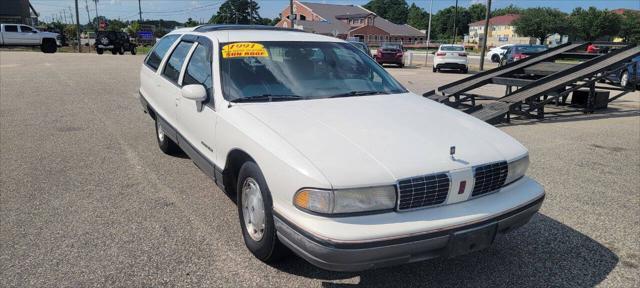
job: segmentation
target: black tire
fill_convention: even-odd
[[[97,54],[102,55],[104,52],[105,51],[101,48],[96,48],[96,50]]]
[[[496,54],[494,54],[493,56],[492,54],[491,61],[494,63],[498,63],[500,61],[500,57]]]
[[[156,120],[155,126],[156,136],[157,141],[160,149],[163,152],[168,155],[176,155],[180,150],[180,149],[176,143],[172,140],[164,133],[162,128],[160,125],[160,121]]]
[[[467,74],[468,72],[468,68],[464,68],[460,71],[464,74]]]
[[[119,52],[114,48],[112,50],[111,48],[111,52],[114,56],[115,55]]]
[[[57,44],[55,40],[56,39],[51,39],[47,38],[42,40],[41,51],[44,53],[53,53],[57,52]]]
[[[125,51],[123,46],[120,46],[118,49],[118,54],[123,55],[124,55]]]
[[[136,55],[137,53],[137,49],[134,45],[131,49],[131,53],[132,55]]]
[[[237,202],[239,219],[244,241],[246,246],[255,257],[264,262],[268,263],[272,263],[281,259],[290,252],[278,239],[273,218],[273,207],[271,195],[263,175],[256,163],[250,161],[244,163],[239,172],[237,186]],[[246,181],[252,181],[248,179],[252,179],[258,185],[262,199],[264,214],[264,227],[261,239],[257,241],[250,236],[245,224],[243,198],[243,187]]]
[[[400,68],[403,68],[404,67],[404,63],[402,63],[398,64],[399,69]]]
[[[439,70],[435,67],[433,67],[432,70],[433,73],[437,73],[438,71]]]

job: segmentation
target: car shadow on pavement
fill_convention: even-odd
[[[592,287],[603,281],[619,261],[619,257],[606,247],[587,236],[547,216],[538,213],[527,225],[511,233],[499,236],[493,246],[483,251],[451,259],[438,259],[354,273],[326,271],[315,267],[299,257],[293,257],[273,266],[285,272],[309,278],[324,280],[323,287],[454,287],[543,287],[552,286],[575,287]],[[332,281],[351,280],[355,277],[360,277],[358,284],[335,283]]]

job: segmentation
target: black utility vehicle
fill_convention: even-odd
[[[113,55],[118,54],[122,55],[128,50],[132,55],[136,55],[137,44],[131,42],[128,34],[124,32],[108,31],[98,31],[96,34],[95,48],[98,54],[103,54],[105,50],[110,50]]]

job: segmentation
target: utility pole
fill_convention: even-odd
[[[430,1],[429,13],[429,17],[427,33],[427,39],[425,63],[425,68],[428,64],[429,52],[430,36],[431,32],[432,14],[432,10],[433,0]]]
[[[253,24],[253,19],[252,15],[253,13],[253,9],[252,5],[253,1],[251,0],[249,0],[249,24]]]
[[[453,43],[451,44],[455,44],[456,39],[457,35],[457,27],[458,9],[458,0],[456,0],[455,8],[454,23],[454,30]]]
[[[96,18],[96,24],[95,22],[96,31],[97,31],[99,27],[99,23],[100,19],[99,20],[98,4],[98,0],[92,0],[94,1]]]
[[[90,12],[88,7],[88,3],[87,0],[84,0],[85,4],[85,8],[87,13],[88,21],[87,23],[91,23],[92,21],[91,17],[90,16]]]
[[[138,0],[139,8],[139,19],[141,23],[143,21],[142,17],[141,4],[141,0]]]
[[[290,0],[290,16],[289,14],[291,24],[291,28],[294,29],[294,23],[295,19],[294,10],[294,5],[293,7],[294,1],[292,0]]]
[[[75,16],[76,22],[77,37],[77,41],[78,53],[82,52],[81,51],[81,49],[80,28],[79,15],[78,0],[75,0],[75,10],[76,18]]]
[[[489,21],[491,17],[491,0],[487,0],[486,14],[485,19],[485,23],[483,33],[484,31],[484,38],[482,42],[481,54],[480,61],[480,71],[483,71],[484,65],[485,56],[486,48],[487,44],[488,32]]]

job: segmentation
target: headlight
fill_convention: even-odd
[[[528,154],[523,157],[508,163],[508,174],[505,182],[505,186],[519,179],[524,176],[528,167],[529,163],[529,156]]]
[[[350,189],[324,190],[307,188],[299,190],[294,196],[293,202],[295,206],[301,209],[323,214],[338,214],[367,212],[380,210],[393,209],[396,204],[396,195],[395,186],[379,186],[381,187],[358,188]]]

